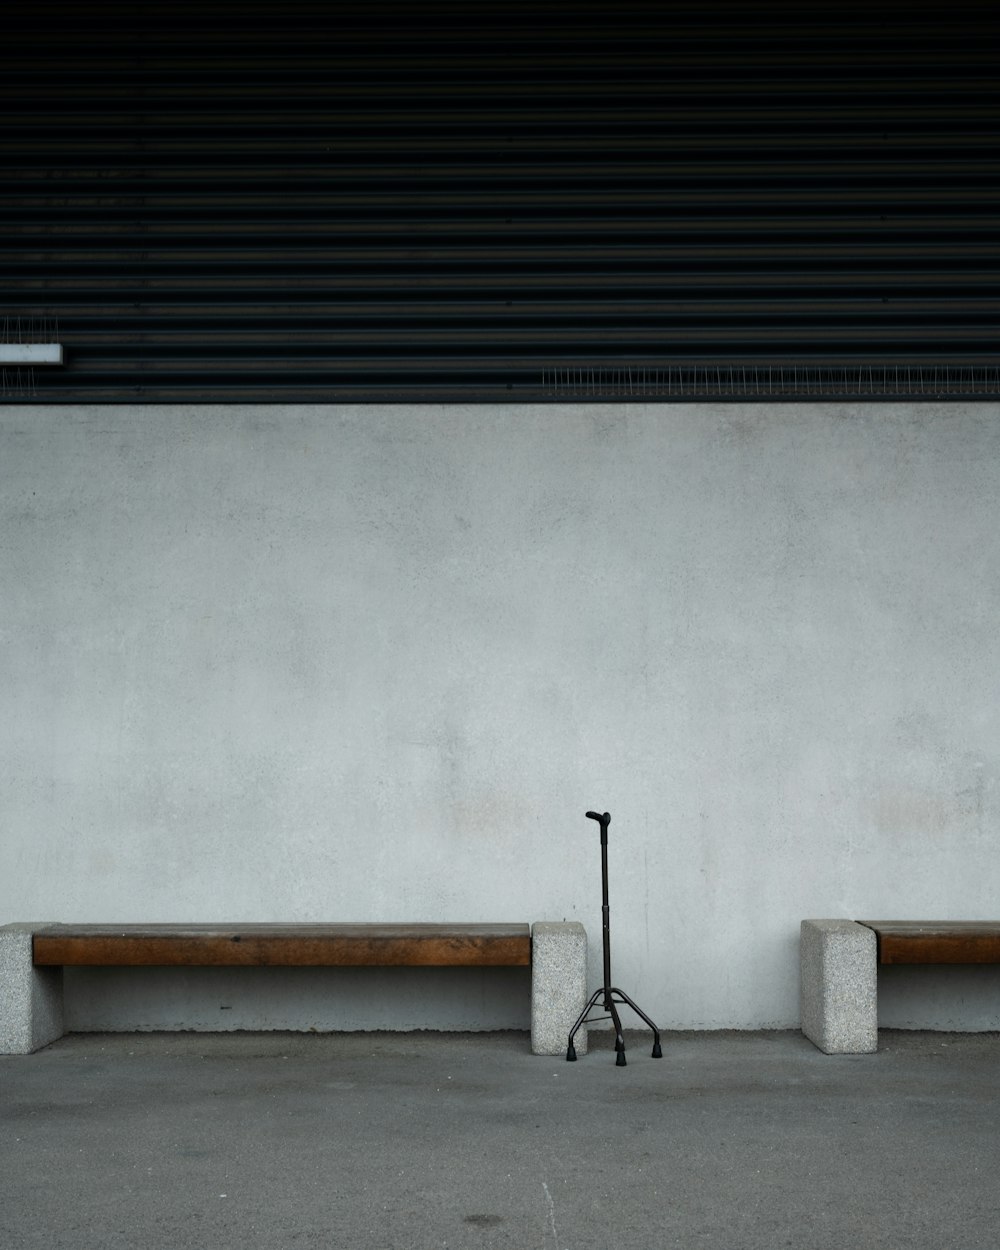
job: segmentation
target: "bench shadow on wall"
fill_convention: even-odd
[[[65,1028],[70,1031],[283,1029],[292,1030],[455,1030],[530,1029],[531,968],[525,967],[499,968],[402,968],[380,967],[342,968],[77,968],[64,969]]]

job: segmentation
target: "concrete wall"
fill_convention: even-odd
[[[978,918],[1000,913],[998,762],[1000,740],[1000,405],[624,406],[549,407],[9,407],[0,412],[0,793],[0,920],[583,920],[592,936],[592,981],[600,981],[600,855],[588,808],[609,809],[614,978],[667,1029],[796,1025],[798,928],[802,916]],[[207,1024],[526,1026],[524,977],[402,974],[157,974],[159,991],[144,999],[147,975],[112,971],[70,977],[71,1025],[181,1023],[193,996]],[[883,1025],[999,1027],[999,970],[919,971],[884,977]]]

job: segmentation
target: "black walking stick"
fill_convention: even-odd
[[[566,1060],[574,1062],[577,1058],[573,1042],[575,1034],[588,1018],[591,1010],[601,1001],[603,1010],[610,1014],[596,1019],[612,1019],[616,1034],[615,1046],[617,1066],[626,1066],[625,1047],[620,1019],[615,1002],[627,1005],[653,1030],[654,1040],[651,1057],[662,1058],[660,1035],[656,1026],[644,1012],[621,990],[611,985],[607,849],[608,839],[607,832],[611,814],[588,811],[585,816],[599,822],[602,857],[602,872],[603,902],[602,911],[604,983],[591,997],[570,1032]]]

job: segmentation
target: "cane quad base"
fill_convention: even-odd
[[[621,1022],[617,1008],[621,1005],[628,1006],[653,1032],[652,1058],[662,1058],[661,1038],[656,1025],[624,992],[616,987],[602,986],[593,993],[569,1034],[566,1056],[567,1061],[574,1062],[578,1057],[578,1050],[574,1042],[595,1009],[605,1010],[608,1015],[596,1019],[608,1019],[612,1021],[615,1033],[616,1066],[626,1066],[625,1044]]]

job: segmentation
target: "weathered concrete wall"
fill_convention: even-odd
[[[1000,406],[923,404],[910,406],[210,407],[7,408],[0,413],[0,683],[5,699],[0,731],[0,920],[582,919],[591,934],[593,982],[600,980],[600,846],[586,808],[609,809],[614,978],[666,1028],[788,1026],[798,1020],[797,937],[801,917],[978,917],[999,912]],[[997,969],[942,978],[931,972],[885,978],[882,1023],[998,1028]],[[454,994],[450,983],[417,995],[428,1025],[527,1024],[525,987],[484,981]],[[105,1023],[123,973],[71,977],[70,1024]],[[241,1010],[242,1025],[276,1018],[264,981]],[[377,976],[350,1002],[371,1000],[375,1023],[392,1014]],[[332,978],[320,979],[308,1021],[321,1026]],[[204,989],[209,1016],[246,983]]]

